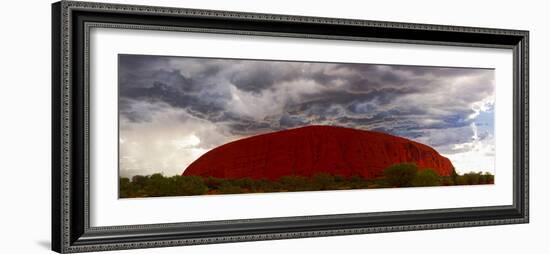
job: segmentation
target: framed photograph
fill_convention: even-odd
[[[114,4],[63,1],[52,4],[52,250],[63,253],[356,234],[523,223],[529,221],[528,148],[528,31],[218,11]]]

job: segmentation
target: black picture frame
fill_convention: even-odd
[[[529,222],[529,136],[528,132],[529,31],[389,22],[296,16],[203,10],[82,2],[62,1],[52,4],[52,250],[63,253],[158,247],[245,241],[251,241],[401,231],[524,223]],[[95,26],[152,30],[193,31],[258,35],[386,42],[432,45],[449,45],[490,48],[513,49],[513,132],[513,182],[513,206],[471,207],[444,209],[309,216],[200,222],[102,227],[89,227],[89,212],[90,206],[88,158],[89,154],[89,106],[87,84],[88,73],[87,60],[89,52],[87,34],[90,28]]]

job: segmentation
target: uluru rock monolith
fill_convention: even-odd
[[[434,170],[441,176],[448,176],[452,174],[454,168],[449,159],[441,155],[434,149],[426,145],[400,137],[378,132],[331,126],[309,126],[253,136],[228,143],[211,150],[196,160],[185,169],[182,175],[210,176],[220,178],[235,179],[239,178],[268,179],[275,180],[283,176],[294,175],[308,177],[323,172],[347,177],[352,176],[360,176],[366,179],[371,179],[381,176],[384,169],[394,164],[403,163],[416,163],[421,169],[430,168]]]

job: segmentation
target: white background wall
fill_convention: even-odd
[[[550,20],[544,1],[505,1],[501,0],[481,1],[464,0],[460,1],[423,0],[409,1],[362,1],[340,0],[336,1],[302,0],[255,1],[239,0],[192,0],[188,1],[148,0],[129,1],[119,0],[114,2],[163,5],[225,10],[336,17],[503,28],[526,29],[531,32],[531,224],[514,225],[347,236],[211,245],[126,251],[122,253],[287,253],[300,252],[331,253],[346,251],[372,252],[451,253],[507,253],[511,252],[544,253],[549,250],[545,242],[550,221],[550,203],[547,196],[550,191],[550,175],[545,155],[548,149],[550,122],[546,108],[550,107],[550,81],[548,74],[550,51],[550,33],[547,24]],[[2,4],[0,52],[0,83],[2,91],[0,95],[0,155],[0,207],[0,253],[48,253],[50,243],[50,69],[50,1],[7,1]]]

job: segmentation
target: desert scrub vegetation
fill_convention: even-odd
[[[488,173],[478,172],[471,172],[460,175],[453,171],[452,176],[439,176],[435,170],[427,168],[419,168],[415,163],[402,163],[393,165],[385,169],[379,177],[372,179],[366,179],[358,175],[346,177],[339,175],[334,175],[322,172],[309,177],[293,175],[284,176],[276,180],[243,178],[239,179],[226,179],[207,176],[164,176],[160,174],[146,175],[148,176],[137,175],[130,178],[123,177],[119,179],[119,198],[175,196],[205,195],[224,194],[253,193],[286,192],[332,190],[369,189],[382,188],[466,185],[489,184],[494,183],[494,176]]]

